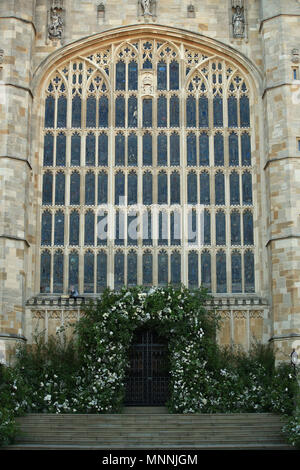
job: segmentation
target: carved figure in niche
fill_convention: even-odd
[[[153,95],[153,79],[152,75],[149,74],[144,77],[142,81],[142,94],[145,95]]]
[[[244,9],[239,6],[237,6],[235,10],[235,12],[233,16],[233,33],[234,37],[244,37],[245,27]]]
[[[48,29],[50,39],[60,39],[62,38],[63,28],[64,23],[61,15],[58,9],[54,8],[55,9],[51,9],[50,16],[50,20],[51,22]]]
[[[146,15],[152,16],[151,7],[152,0],[141,0],[141,2],[144,12],[144,16],[148,16]]]

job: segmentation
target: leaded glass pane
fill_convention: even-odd
[[[137,98],[134,96],[130,96],[128,100],[128,127],[131,128],[136,128],[137,126],[138,111],[137,110]]]
[[[134,252],[130,251],[127,257],[127,285],[129,286],[133,286],[137,285],[137,256],[136,252]]]
[[[187,127],[196,127],[196,99],[192,96],[188,96],[187,100],[186,101],[186,123]]]
[[[143,102],[143,127],[147,128],[148,127],[152,127],[152,99],[144,99]]]
[[[85,204],[88,205],[95,205],[95,177],[94,173],[90,172],[89,171],[86,175],[85,180]]]
[[[200,204],[209,205],[210,203],[210,180],[208,172],[205,171],[200,174]]]
[[[116,230],[115,245],[118,246],[123,246],[125,243],[125,217],[123,212],[121,211],[117,211],[115,217],[115,232]]]
[[[122,203],[125,196],[125,177],[123,173],[122,172],[118,172],[115,176],[115,205],[119,205]]]
[[[103,171],[98,174],[98,203],[99,205],[108,203],[108,178],[107,173],[106,173]]]
[[[239,154],[238,137],[236,133],[231,133],[229,137],[229,165],[232,166],[239,166]]]
[[[215,176],[215,204],[218,205],[224,205],[225,203],[225,185],[224,174],[221,172],[217,172]]]
[[[157,70],[157,84],[158,90],[166,90],[167,88],[167,66],[165,62],[163,61],[162,61],[158,63]]]
[[[243,173],[242,178],[243,201],[243,204],[246,205],[251,205],[253,201],[252,200],[252,176],[250,172],[247,171]]]
[[[58,98],[57,105],[57,128],[66,128],[67,126],[67,100],[65,96],[61,96]]]
[[[52,205],[52,201],[53,181],[53,177],[52,173],[48,172],[46,172],[43,176],[43,194],[42,199],[43,205]]]
[[[128,90],[138,90],[138,65],[135,61],[131,61],[128,65]]]
[[[249,134],[245,133],[243,133],[241,138],[242,154],[242,165],[245,166],[251,166],[251,139]]]
[[[128,176],[128,205],[132,205],[137,204],[137,174],[134,172],[130,172]]]
[[[170,127],[179,127],[180,116],[179,107],[179,98],[176,96],[172,96],[170,100]]]
[[[201,133],[200,137],[199,138],[199,145],[200,157],[200,161],[199,159],[200,166],[209,166],[209,137],[207,133]]]
[[[190,252],[188,256],[188,276],[189,288],[194,289],[192,288],[197,288],[199,284],[198,263],[198,254],[195,252]]]
[[[231,260],[231,264],[232,284],[232,293],[241,293],[242,291],[242,270],[241,259],[241,255],[239,252],[235,251],[232,253]]]
[[[171,197],[170,203],[173,204],[180,204],[180,192],[181,188],[180,183],[180,174],[176,172],[173,172],[171,175],[170,179]]]
[[[178,62],[174,61],[173,60],[170,64],[170,90],[179,90],[179,66]]]
[[[105,246],[107,245],[108,237],[108,213],[100,210],[97,214],[97,226],[96,231],[97,245],[100,246]]]
[[[247,293],[251,293],[255,292],[255,276],[254,259],[254,255],[251,251],[247,250],[244,255],[244,266],[245,288],[245,292]]]
[[[158,284],[161,285],[166,285],[168,282],[168,255],[166,251],[160,251],[158,255]]]
[[[180,212],[175,211],[177,212],[172,212],[170,218],[170,232],[171,238],[170,242],[172,246],[176,246],[181,245],[181,217]]]
[[[96,98],[92,96],[89,96],[86,101],[86,127],[89,128],[96,128]]]
[[[98,165],[101,166],[108,166],[108,138],[107,134],[103,133],[101,133],[98,137]]]
[[[204,288],[208,289],[209,292],[211,292],[211,256],[209,252],[208,251],[204,251],[201,255],[201,284]]]
[[[56,174],[55,193],[55,204],[58,205],[64,205],[65,203],[65,175],[63,172],[59,172]]]
[[[95,135],[90,133],[90,134],[87,135],[86,140],[86,165],[89,166],[95,166],[95,162],[96,144],[96,139]]]
[[[161,211],[160,213],[159,211],[158,222],[158,244],[159,246],[163,246],[168,245],[168,240],[169,236],[168,229],[168,214],[165,212]]]
[[[54,255],[53,262],[53,293],[62,293],[63,291],[64,266],[64,256],[62,251],[56,251]]]
[[[219,251],[216,256],[216,267],[217,287],[217,293],[226,293],[227,291],[227,282],[226,261],[226,255],[224,251]]]
[[[175,133],[172,133],[170,137],[170,165],[173,166],[179,166],[180,164],[180,138],[179,134]]]
[[[72,135],[71,140],[71,166],[80,166],[81,145],[81,138],[80,134],[76,133]]]
[[[80,205],[80,174],[76,172],[73,172],[71,175],[70,188],[70,205]]]
[[[143,245],[147,246],[151,246],[153,245],[152,234],[152,216],[151,211],[148,211],[144,213],[143,214],[142,220],[143,224]]]
[[[128,137],[128,165],[131,166],[137,166],[138,160],[138,144],[137,135],[134,133],[130,133]]]
[[[238,127],[237,105],[237,101],[236,97],[232,96],[231,95],[228,99],[228,127],[232,128],[234,127]]]
[[[240,126],[243,127],[250,127],[250,113],[249,98],[246,96],[242,96],[240,99]]]
[[[151,166],[152,164],[152,135],[149,133],[145,133],[143,136],[143,165],[146,166]]]
[[[181,282],[181,254],[178,252],[173,252],[171,256],[171,283],[175,285],[179,285]]]
[[[71,252],[69,256],[69,284],[70,288],[74,287],[74,289],[78,289],[79,279],[79,257],[77,252]]]
[[[55,213],[54,232],[54,245],[57,246],[63,246],[64,244],[64,213],[60,210]]]
[[[157,143],[157,162],[158,166],[167,166],[167,138],[166,134],[162,133],[161,132],[158,136]]]
[[[72,128],[80,128],[81,126],[81,113],[82,101],[80,96],[79,95],[75,95],[72,100]]]
[[[223,166],[224,164],[224,139],[222,134],[220,133],[216,133],[214,137],[214,156],[215,166]]]
[[[94,291],[94,254],[91,252],[86,252],[84,256],[84,292],[87,293],[93,293]]]
[[[222,211],[218,211],[216,214],[216,245],[226,245],[226,232],[225,213]]]
[[[109,106],[108,99],[106,96],[102,96],[99,100],[99,127],[102,128],[107,128],[108,126],[108,118]],[[125,102],[123,102],[123,109],[121,104],[121,108],[119,111],[120,115],[122,115],[122,108],[123,110],[123,119],[122,123],[124,122],[125,106]],[[123,127],[124,125],[120,124],[119,126],[116,122],[116,127]]]
[[[203,224],[204,222],[203,239],[204,245],[210,245],[211,243],[211,216],[209,211],[208,210],[204,210],[203,218],[204,218]]]
[[[45,104],[45,128],[54,128],[55,105],[55,101],[54,97],[50,96],[49,95],[46,99]]]
[[[157,123],[158,127],[167,127],[167,100],[165,96],[160,96],[157,101]]]
[[[52,215],[49,211],[45,211],[42,215],[42,227],[41,240],[41,244],[44,246],[51,246],[52,226]]]
[[[143,255],[143,285],[150,285],[150,287],[153,283],[153,260],[152,253],[150,252],[145,252]]]
[[[230,204],[233,205],[239,205],[240,203],[240,193],[239,178],[239,174],[235,171],[230,174]]]
[[[123,96],[118,96],[115,101],[116,105],[115,110],[115,126],[118,127],[125,127],[125,100]]]
[[[43,161],[44,166],[53,166],[53,159],[54,143],[54,139],[53,135],[48,133],[44,137],[44,163]]]
[[[124,286],[125,282],[124,281],[124,269],[125,267],[124,256],[123,252],[117,252],[115,253],[114,262],[114,275],[115,289],[119,289]]]
[[[70,219],[69,236],[69,244],[72,246],[78,246],[79,244],[79,229],[80,217],[78,212],[76,211],[72,211],[70,215]]]
[[[94,246],[95,242],[95,216],[94,212],[88,210],[85,214],[85,236],[84,238],[85,242],[85,246]]]
[[[197,176],[195,172],[191,172],[188,174],[187,181],[188,203],[189,204],[197,204],[198,200],[198,196],[197,180]]]
[[[56,147],[57,145],[56,152],[56,166],[65,166],[66,164],[66,135],[62,133],[61,133],[57,135],[57,140]]]
[[[187,136],[187,165],[190,166],[196,166],[197,164],[197,160],[196,141],[196,135],[193,133],[189,133]]]
[[[199,243],[198,242],[198,219],[196,209],[195,211],[194,209],[189,212],[188,217],[188,241],[190,245]]]
[[[249,211],[245,211],[243,215],[243,219],[244,239],[244,245],[252,245],[254,244],[253,225],[253,216],[251,212]]]
[[[125,164],[125,138],[124,134],[120,133],[118,133],[115,138],[115,165],[118,166],[124,166]]]
[[[168,202],[168,185],[167,174],[164,172],[160,172],[158,176],[158,204],[167,204]]]
[[[116,64],[116,90],[125,90],[126,84],[126,66],[124,62],[122,61],[121,61]]]
[[[152,174],[149,172],[147,172],[143,174],[143,204],[146,205],[151,205],[153,202],[153,196],[152,198],[153,191],[153,187]]]
[[[238,211],[234,211],[230,213],[231,229],[231,244],[232,246],[237,245],[241,245],[241,229],[240,218],[240,214]]]
[[[51,257],[50,253],[47,251],[42,253],[41,257],[40,270],[40,292],[43,293],[49,293],[50,291],[51,268]]]
[[[218,96],[215,96],[213,100],[213,107],[214,123],[214,127],[223,127],[223,101],[222,97]]]
[[[209,122],[208,103],[208,98],[204,96],[201,96],[199,99],[199,127],[202,128],[208,128],[209,126]]]
[[[104,252],[99,252],[97,256],[97,293],[101,292],[106,288],[107,284],[107,254]]]

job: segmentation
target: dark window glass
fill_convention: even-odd
[[[208,134],[202,132],[199,138],[200,161],[200,166],[209,166],[209,138]]]
[[[158,255],[158,284],[161,285],[166,285],[168,282],[168,255],[166,251],[160,251]]]
[[[198,263],[198,254],[195,252],[190,252],[188,256],[188,274],[189,288],[194,289],[192,288],[197,288],[199,284]]]
[[[211,292],[211,256],[209,252],[208,251],[204,251],[201,255],[201,284],[204,288],[208,289],[209,292]]]
[[[51,245],[52,225],[52,214],[48,211],[47,211],[43,213],[42,218],[42,225],[41,244],[44,246],[49,246]]]
[[[43,293],[49,293],[50,291],[50,287],[51,267],[51,257],[50,253],[47,251],[42,253],[41,257],[40,274],[40,292]]]
[[[150,172],[147,172],[143,174],[143,204],[146,205],[150,205],[153,203],[153,199],[152,194],[153,194],[152,189],[153,188],[152,175]]]
[[[65,166],[66,164],[66,135],[62,133],[60,133],[57,137],[56,159],[56,166]]]
[[[252,177],[251,173],[247,171],[243,173],[242,178],[243,199],[243,204],[246,205],[251,205],[252,203]]]
[[[143,127],[152,127],[152,99],[144,99],[143,102]]]
[[[251,212],[249,211],[245,211],[243,215],[243,219],[244,239],[244,245],[252,245],[254,244],[253,225],[253,216]]]
[[[64,213],[60,210],[55,213],[55,218],[54,237],[54,245],[56,246],[60,246],[64,245]]]
[[[121,211],[117,211],[115,217],[115,233],[116,231],[115,244],[117,246],[121,246],[125,244],[125,217],[123,212]]]
[[[69,240],[69,244],[72,246],[78,246],[79,244],[79,229],[80,217],[78,212],[76,211],[72,211],[70,215],[70,227]]]
[[[44,174],[43,179],[43,198],[42,196],[43,205],[52,205],[52,199],[53,181],[53,177],[52,173],[48,172]]]
[[[81,98],[79,95],[75,95],[72,100],[72,127],[75,128],[80,128],[81,126]]]
[[[121,61],[116,64],[116,90],[125,90],[126,80],[126,66],[124,62]]]
[[[153,245],[152,232],[152,216],[151,211],[148,211],[144,213],[143,214],[142,218],[143,222],[143,245],[151,246]]]
[[[255,279],[254,260],[254,256],[252,252],[248,250],[247,250],[244,255],[244,266],[245,288],[245,292],[248,293],[254,293],[255,291]]]
[[[213,102],[213,107],[214,123],[214,127],[223,127],[223,101],[222,97],[218,96],[215,96]]]
[[[152,69],[152,63],[150,59],[148,58],[144,61],[143,65],[143,69]]]
[[[144,166],[148,166],[152,165],[152,135],[149,133],[145,133],[143,136],[143,164]]]
[[[69,283],[70,289],[72,286],[76,289],[78,289],[79,279],[79,257],[77,252],[71,252],[69,256]]]
[[[45,128],[54,128],[55,105],[55,100],[52,96],[48,96],[46,99],[45,106]]]
[[[227,291],[227,283],[226,262],[226,256],[225,252],[221,251],[219,251],[216,256],[216,267],[217,287],[217,293],[226,293]]]
[[[217,172],[215,175],[215,204],[218,205],[224,205],[225,203],[225,187],[224,174],[221,172]]]
[[[127,285],[129,286],[133,286],[137,285],[137,256],[136,252],[129,252],[129,253],[127,257]]]
[[[158,244],[159,246],[168,245],[168,241],[169,237],[168,232],[168,214],[165,212],[159,212],[158,223]]]
[[[94,205],[95,203],[95,176],[92,172],[88,172],[86,175],[85,180],[85,204],[88,205]]]
[[[176,96],[172,96],[170,100],[170,127],[179,127],[180,116],[179,107],[179,98]]]
[[[166,173],[162,172],[160,172],[158,176],[158,204],[167,204],[168,202],[168,182]]]
[[[79,205],[80,203],[80,174],[76,172],[73,172],[71,175],[70,188],[70,204],[73,205]]]
[[[116,127],[125,127],[125,100],[123,96],[118,96],[116,99],[115,119],[115,123]]]
[[[170,65],[170,90],[179,90],[179,66],[178,62],[174,61],[172,61]]]
[[[101,166],[107,166],[108,164],[108,138],[107,134],[103,133],[101,133],[98,137],[98,165]]]
[[[122,172],[118,172],[115,176],[115,205],[120,205],[121,203],[120,198],[124,198],[125,194],[125,178],[123,173]]]
[[[231,133],[229,137],[229,165],[232,166],[239,166],[239,155],[238,138],[237,134],[233,133]]]
[[[250,127],[250,113],[249,98],[246,96],[242,96],[240,99],[240,126],[243,127]]]
[[[98,203],[99,205],[103,204],[107,204],[108,200],[108,180],[107,173],[106,173],[103,171],[98,174]]]
[[[180,174],[176,172],[173,172],[171,175],[170,181],[171,191],[171,199],[170,203],[173,204],[180,204],[180,188],[181,190],[180,183]]]
[[[95,128],[96,126],[96,101],[95,97],[91,96],[89,96],[86,101],[86,127],[89,128]],[[80,126],[76,126],[74,127],[78,127]]]
[[[71,140],[71,166],[80,166],[81,145],[81,136],[78,134],[76,133],[72,135]]]
[[[197,176],[196,173],[192,172],[191,171],[188,175],[187,182],[188,202],[188,204],[197,204],[198,200]]]
[[[242,165],[245,166],[251,166],[251,142],[250,135],[246,133],[243,133],[241,138],[242,154]]]
[[[128,89],[131,90],[137,90],[138,88],[138,66],[136,62],[132,61],[131,61],[128,66]]]
[[[114,263],[114,275],[115,289],[119,289],[123,287],[125,283],[124,280],[124,264],[125,266],[124,259],[124,254],[121,252],[117,252],[116,254],[115,252]]]
[[[233,252],[231,258],[231,263],[232,283],[232,293],[241,293],[242,291],[242,275],[241,258],[241,254],[238,252]]]
[[[90,134],[87,135],[86,140],[86,165],[89,166],[95,166],[95,162],[96,144],[96,140],[95,135],[90,133]]]
[[[132,205],[137,204],[137,174],[134,172],[130,172],[128,176],[128,205]]]
[[[115,138],[115,165],[118,166],[124,166],[125,164],[125,137],[122,133],[118,133]]]
[[[99,246],[103,246],[107,245],[108,233],[107,234],[108,228],[108,213],[103,211],[98,211],[97,216],[97,224],[96,231],[97,245]]]
[[[204,225],[203,236],[204,245],[210,245],[211,243],[211,216],[209,211],[205,209],[204,214],[203,221]]]
[[[190,166],[195,166],[197,165],[197,161],[196,142],[196,135],[193,133],[189,133],[187,136],[187,165]]]
[[[198,240],[198,219],[196,210],[193,209],[193,210],[189,212],[188,217],[188,240],[189,244],[197,244]]]
[[[179,285],[181,282],[181,254],[177,252],[173,252],[171,256],[171,283],[177,285]]]
[[[67,101],[66,97],[62,96],[61,95],[58,99],[57,104],[57,128],[66,128],[67,126]]]
[[[137,98],[134,96],[130,96],[128,100],[128,127],[131,128],[136,128],[137,126],[137,119],[138,115],[137,108]]]
[[[226,232],[225,213],[222,211],[218,211],[216,214],[216,245],[226,245]]]
[[[238,127],[237,108],[237,100],[234,96],[230,96],[228,99],[228,126],[229,128]]]
[[[136,246],[137,244],[138,234],[138,230],[137,221],[138,223],[137,214],[135,213],[129,213],[127,217],[127,245],[130,246]]]
[[[209,123],[208,104],[208,98],[204,96],[201,96],[199,99],[199,127],[202,128],[207,128],[209,127]]]
[[[215,166],[223,166],[224,164],[224,139],[222,134],[220,133],[216,133],[214,137],[214,156]]]
[[[153,283],[153,260],[151,252],[145,252],[143,255],[143,285],[150,285],[150,287]]]
[[[167,138],[166,134],[162,133],[161,132],[158,136],[157,145],[157,162],[158,166],[167,166]]]
[[[131,166],[137,166],[138,152],[138,143],[137,136],[135,133],[131,133],[128,137],[128,165]]]
[[[107,284],[107,254],[104,252],[100,252],[97,256],[97,292],[99,293],[103,291],[106,288]]]
[[[165,62],[162,61],[158,63],[157,70],[157,76],[158,90],[166,90],[167,88],[167,66]]]
[[[240,195],[239,178],[239,174],[235,171],[230,174],[230,204],[233,205],[239,205],[240,203]]]
[[[58,172],[56,175],[55,195],[55,204],[58,205],[64,205],[65,203],[65,174],[62,172]]]
[[[95,230],[95,216],[93,212],[91,211],[87,211],[85,215],[85,246],[93,246],[95,243],[95,234],[94,236]]]
[[[87,293],[93,293],[94,291],[94,254],[91,252],[86,252],[84,256],[84,292]]]
[[[241,234],[240,213],[237,211],[233,211],[230,216],[231,226],[231,245],[241,245]]]
[[[56,251],[54,255],[53,262],[53,292],[56,293],[61,293],[63,292],[63,288],[64,266],[64,256],[62,252],[60,251]]]
[[[170,137],[170,165],[173,166],[179,166],[180,164],[180,138],[179,134],[175,133],[172,133]]]
[[[108,104],[108,99],[106,96],[102,96],[99,100],[99,127],[102,128],[107,128],[108,126],[108,109],[109,111]],[[125,103],[123,103],[123,111],[125,115]],[[116,123],[117,127],[124,127],[121,125],[117,125]],[[120,112],[121,112],[122,115],[122,109]]]
[[[176,246],[181,245],[181,219],[180,212],[171,212],[170,222],[171,240],[171,242],[170,240],[172,246]]]
[[[157,106],[157,123],[158,127],[167,127],[167,101],[166,97],[162,96],[161,95],[158,99]]]
[[[44,166],[53,166],[53,160],[54,142],[54,138],[52,134],[46,134],[44,137]]]
[[[200,175],[200,204],[209,205],[210,203],[210,183],[209,176],[208,172],[202,172]]]
[[[188,96],[187,100],[186,101],[186,123],[187,127],[196,127],[196,99],[192,96]]]

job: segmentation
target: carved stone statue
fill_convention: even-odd
[[[50,23],[48,28],[49,36],[50,39],[60,39],[62,38],[64,22],[62,18],[61,12],[56,8],[50,10]]]
[[[244,13],[243,9],[239,6],[237,6],[233,15],[233,33],[234,37],[244,37],[245,29],[245,22]]]
[[[150,15],[148,16],[152,16],[152,11],[151,13],[152,4],[151,6],[152,0],[141,0],[142,8],[143,6],[144,16]]]
[[[4,60],[4,50],[2,49],[0,49],[0,65],[2,65]]]

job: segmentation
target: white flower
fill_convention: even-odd
[[[44,401],[51,401],[51,395],[46,395],[44,399]]]

